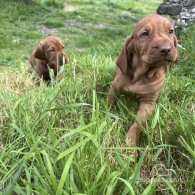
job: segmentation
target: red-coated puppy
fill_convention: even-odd
[[[178,57],[177,48],[178,41],[174,32],[174,29],[170,21],[165,17],[156,14],[152,14],[145,17],[139,21],[132,34],[127,38],[123,48],[116,61],[117,68],[115,77],[110,88],[108,99],[110,104],[114,101],[116,96],[122,93],[137,97],[140,102],[140,106],[137,115],[136,121],[129,129],[127,133],[127,144],[131,146],[135,147],[139,146],[139,141],[141,129],[146,123],[146,118],[148,114],[152,115],[155,109],[155,105],[165,80],[165,76],[168,65],[173,65],[176,61]],[[134,154],[138,156],[137,150],[134,150]]]
[[[64,51],[64,43],[60,38],[53,36],[48,36],[48,37],[41,41],[34,51],[33,52],[30,58],[29,62],[32,68],[35,72],[38,77],[38,81],[37,82],[39,83],[41,77],[44,81],[50,81],[51,79],[50,71],[49,69],[53,70],[54,74],[54,76],[57,80],[61,80],[63,77],[63,71],[61,70],[64,65],[68,62],[68,59]]]

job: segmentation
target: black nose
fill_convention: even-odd
[[[169,54],[171,51],[171,47],[169,46],[161,46],[159,49],[160,55],[165,56],[169,55]]]

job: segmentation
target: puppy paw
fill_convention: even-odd
[[[139,156],[138,150],[137,149],[133,149],[134,146],[135,148],[136,146],[136,140],[128,137],[126,139],[126,145],[130,146],[131,147],[132,147],[133,148],[128,150],[129,155],[130,154],[133,154],[135,158],[135,160],[137,160]]]

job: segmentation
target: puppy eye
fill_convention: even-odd
[[[171,34],[175,31],[172,29],[171,29],[169,30],[169,34]]]
[[[149,36],[149,32],[147,31],[143,31],[145,32],[142,32],[141,36]]]

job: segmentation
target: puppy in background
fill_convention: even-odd
[[[54,79],[56,79],[60,81],[63,77],[63,66],[68,63],[68,59],[64,51],[64,43],[60,38],[53,36],[48,36],[48,37],[41,41],[34,51],[33,51],[31,56],[29,60],[31,67],[35,72],[37,76],[36,81],[37,79],[37,84],[39,85],[41,77],[44,81],[50,82],[49,81],[53,78],[50,74],[51,70],[53,70],[54,74]]]

